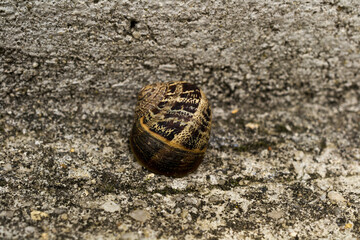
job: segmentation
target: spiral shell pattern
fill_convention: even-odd
[[[130,138],[130,144],[135,157],[140,163],[151,171],[160,174],[177,177],[183,176],[197,168],[203,159],[207,148],[210,135],[211,123],[211,109],[205,94],[195,85],[191,83],[181,81],[181,82],[158,83],[149,85],[143,88],[138,95],[138,100],[135,112],[135,121]]]

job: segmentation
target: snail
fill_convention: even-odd
[[[194,84],[182,81],[177,82],[157,83],[148,85],[141,89],[138,95],[135,111],[135,118],[133,127],[130,136],[130,146],[136,160],[143,166],[152,172],[166,176],[181,177],[196,170],[203,159],[209,142],[211,125],[211,109],[208,101],[204,93]]]

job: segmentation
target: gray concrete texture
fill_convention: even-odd
[[[360,4],[358,0],[268,1],[222,1],[218,0],[166,1],[94,1],[47,0],[41,1],[1,0],[0,8],[0,239],[324,239],[360,239]],[[195,83],[202,88],[211,102],[213,113],[212,133],[209,148],[203,163],[195,173],[177,179],[154,175],[136,163],[129,149],[128,137],[132,125],[136,94],[142,86],[152,82],[182,80]]]

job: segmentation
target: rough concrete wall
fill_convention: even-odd
[[[360,21],[360,5],[358,1],[345,0],[303,1],[130,1],[20,1],[2,0],[0,7],[0,238],[11,239],[34,238],[141,239],[314,239],[318,238],[345,239],[359,238],[360,234]],[[210,145],[204,162],[196,172],[184,178],[174,179],[152,174],[138,165],[129,150],[128,137],[132,124],[136,93],[144,84],[171,80],[187,80],[200,86],[211,101],[213,112],[213,124]]]

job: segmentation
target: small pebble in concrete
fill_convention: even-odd
[[[254,129],[252,130],[257,129],[259,128],[259,124],[255,123],[248,123],[244,126],[247,128]]]
[[[91,178],[91,174],[85,169],[71,169],[69,172],[68,177],[72,179],[89,179]]]
[[[6,171],[11,171],[12,169],[12,165],[10,163],[6,163],[8,164],[5,164],[3,168],[5,172]]]
[[[120,210],[120,206],[114,202],[112,201],[108,201],[104,203],[101,207],[107,212],[115,212]]]
[[[345,224],[345,229],[350,229],[354,226],[350,223],[346,223],[348,224]]]
[[[277,220],[283,217],[284,216],[284,212],[281,210],[274,210],[268,213],[268,217],[272,218],[273,219]]]
[[[61,215],[60,218],[65,221],[68,220],[68,215],[65,213]]]
[[[140,222],[144,222],[148,219],[150,218],[150,214],[145,210],[138,209],[133,211],[130,214],[129,213],[130,217]]]
[[[236,114],[239,110],[238,108],[235,109],[231,111],[232,114]]]
[[[174,64],[163,64],[165,65],[160,65],[159,68],[159,70],[166,72],[176,72],[177,70],[177,66]]]
[[[109,155],[113,153],[113,148],[111,147],[104,147],[103,150],[103,154],[105,155]]]
[[[35,221],[38,221],[43,219],[44,218],[48,217],[48,214],[47,213],[35,210],[33,210],[30,215],[31,215],[31,219]]]
[[[330,191],[328,194],[328,198],[332,201],[339,203],[343,203],[346,202],[346,199],[339,193],[335,191]]]

